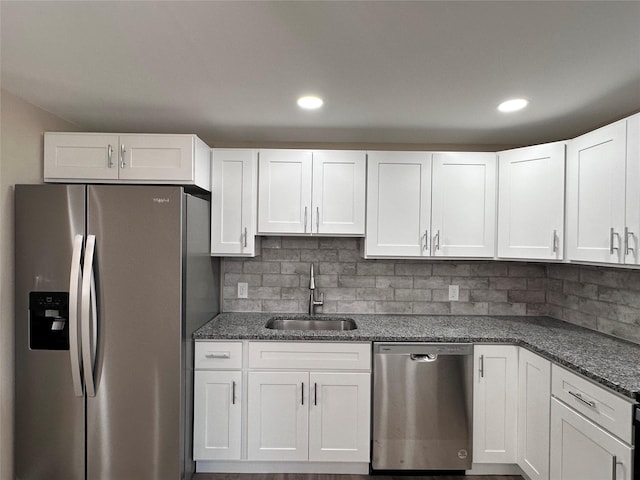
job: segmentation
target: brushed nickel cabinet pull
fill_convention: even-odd
[[[610,230],[610,255],[614,255],[614,251],[619,250],[619,246],[617,247],[614,246],[614,237],[618,236],[618,241],[619,239],[619,234],[615,231],[613,227],[611,227]]]
[[[573,391],[568,391],[568,393],[581,402],[586,405],[592,408],[596,408],[596,406],[595,402],[587,400],[582,397],[580,393],[572,392]]]
[[[113,148],[111,144],[109,144],[108,147],[108,168],[112,168],[113,166],[113,159],[112,161],[113,153]]]

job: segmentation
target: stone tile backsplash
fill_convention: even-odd
[[[548,285],[547,298],[549,316],[632,341],[640,344],[640,270],[570,265],[547,265],[547,279]]]
[[[414,260],[364,260],[360,251],[360,238],[264,237],[261,255],[254,258],[225,258],[223,262],[223,312],[306,312],[308,308],[309,265],[314,262],[318,292],[324,294],[324,307],[317,311],[324,313],[372,313],[482,315],[546,315],[635,342],[640,344],[640,270],[558,264],[488,261]],[[247,282],[249,286],[249,299],[237,299],[237,282]],[[448,302],[448,286],[459,285],[459,301]]]
[[[317,292],[324,294],[324,305],[318,313],[367,313],[493,315],[546,315],[547,274],[545,265],[509,262],[432,260],[364,260],[361,255],[359,238],[266,237],[262,239],[261,256],[249,259],[225,258],[223,264],[223,312],[262,311],[285,312],[308,312],[309,289],[309,265],[314,262]],[[247,282],[249,286],[249,299],[237,299],[237,282]],[[459,285],[459,301],[448,302],[448,285]]]

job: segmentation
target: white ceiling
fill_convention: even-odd
[[[568,138],[640,110],[640,1],[470,1],[193,1],[44,1],[1,1],[1,87],[87,130],[196,133],[212,145],[217,143],[320,142],[449,144],[530,144]],[[532,102],[527,110],[508,116],[494,109],[501,100],[514,96],[525,96]],[[298,95],[315,92],[325,98],[325,106],[318,112],[300,111],[294,103]]]

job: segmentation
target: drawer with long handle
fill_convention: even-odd
[[[633,404],[612,392],[593,383],[557,365],[552,365],[552,395],[601,426],[627,443],[632,444],[632,416]]]
[[[195,343],[195,358],[194,367],[196,370],[201,369],[242,369],[242,342],[233,342],[203,341]]]

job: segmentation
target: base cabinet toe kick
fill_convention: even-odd
[[[371,471],[412,470],[421,471],[447,470],[469,475],[522,475],[525,480],[640,480],[635,444],[640,419],[634,423],[637,405],[630,399],[521,347],[512,345],[342,342],[299,341],[201,340],[195,346],[194,426],[193,453],[198,472],[264,473],[367,474]],[[399,443],[413,446],[398,457],[400,464],[389,463],[388,452],[375,440],[395,435]],[[434,451],[447,452],[446,443],[456,453],[449,460],[433,462]],[[413,442],[409,431],[425,442]],[[409,425],[409,417],[420,425]],[[461,434],[452,438],[452,429]]]

